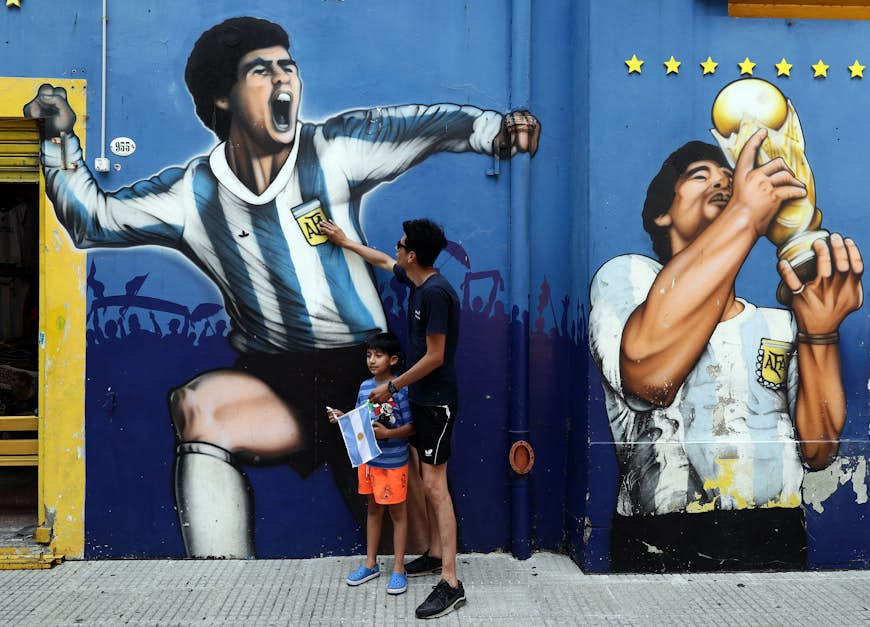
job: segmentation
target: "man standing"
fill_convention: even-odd
[[[404,236],[396,243],[396,259],[348,238],[335,223],[321,223],[320,229],[335,244],[358,254],[374,266],[393,271],[398,280],[409,287],[408,316],[408,370],[372,391],[370,400],[383,403],[400,388],[407,387],[416,433],[412,440],[422,463],[422,478],[428,507],[430,550],[441,557],[430,556],[430,551],[407,565],[408,575],[420,575],[441,570],[442,578],[416,612],[417,618],[433,618],[447,614],[465,603],[464,589],[456,574],[456,519],[447,481],[447,462],[449,457],[451,436],[456,419],[457,385],[454,361],[459,332],[460,301],[452,286],[433,267],[438,254],[446,247],[447,241],[441,228],[429,220],[407,220],[403,224]]]
[[[791,310],[757,307],[735,295],[735,280],[743,263],[785,201],[806,196],[805,188],[780,158],[754,168],[766,131],[759,131],[745,144],[733,172],[718,147],[693,141],[671,154],[649,187],[642,217],[661,263],[639,255],[623,255],[609,261],[597,272],[591,284],[590,349],[601,372],[609,419],[620,467],[619,494],[611,532],[611,571],[646,571],[799,568],[806,564],[806,537],[800,491],[805,466],[816,471],[829,465],[836,453],[847,413],[837,344],[840,322],[862,304],[862,258],[854,242],[837,234],[813,244],[818,270],[815,278],[804,285],[786,261],[779,261],[778,272],[793,294]]]
[[[188,58],[184,76],[199,118],[221,142],[208,154],[112,193],[101,190],[83,161],[79,140],[72,132],[75,117],[63,89],[44,84],[24,110],[26,117],[45,119],[42,158],[48,194],[59,219],[78,248],[156,245],[180,251],[220,289],[233,326],[228,341],[241,354],[234,368],[206,371],[172,392],[169,403],[179,442],[176,454],[175,491],[184,543],[188,556],[253,557],[253,500],[243,466],[287,463],[304,477],[329,463],[338,488],[359,521],[364,519],[353,470],[348,466],[341,438],[326,417],[326,403],[349,405],[367,372],[360,356],[365,339],[387,327],[376,286],[362,260],[331,245],[316,227],[322,219],[334,220],[357,242],[365,241],[360,214],[365,194],[439,152],[534,153],[541,128],[528,112],[501,113],[452,104],[393,106],[341,113],[321,124],[299,121],[302,86],[299,69],[289,50],[289,36],[278,24],[252,17],[235,17],[203,32]]]

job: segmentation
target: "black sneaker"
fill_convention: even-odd
[[[406,576],[413,577],[440,573],[442,568],[442,562],[441,558],[430,557],[428,550],[419,557],[405,564]]]
[[[456,588],[452,588],[443,578],[437,585],[433,587],[433,590],[426,599],[416,610],[416,617],[419,619],[425,619],[441,617],[457,609],[466,603],[465,593],[461,581],[458,581]]]

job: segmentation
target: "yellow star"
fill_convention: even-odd
[[[709,55],[706,60],[699,64],[703,70],[703,75],[714,74],[719,63],[713,61]]]
[[[783,76],[790,77],[790,71],[794,64],[789,64],[784,57],[783,57],[779,63],[775,64],[777,71],[777,76]]]
[[[852,65],[847,67],[851,73],[851,78],[863,78],[863,71],[866,66],[860,64],[857,58]]]
[[[6,0],[6,7],[16,7],[20,8],[21,7],[20,2],[20,0]]]
[[[747,56],[743,62],[737,63],[741,70],[740,73],[742,75],[746,74],[753,75],[753,69],[757,64],[753,62]]]
[[[814,78],[827,78],[827,70],[831,66],[824,64],[823,60],[820,59],[817,64],[811,66],[814,71]]]
[[[676,60],[672,54],[670,59],[663,62],[663,63],[666,68],[666,74],[672,74],[670,73],[678,74],[681,62]]]
[[[625,61],[625,63],[628,67],[628,74],[635,73],[641,74],[641,66],[643,65],[644,61],[637,58],[635,54],[633,54],[631,59]]]

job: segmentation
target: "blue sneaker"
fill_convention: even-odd
[[[397,573],[393,572],[390,577],[387,587],[387,594],[394,595],[399,595],[407,591],[407,578],[405,573]]]
[[[380,573],[377,563],[371,570],[364,565],[362,565],[348,575],[346,579],[347,586],[357,586],[375,578],[379,577]]]

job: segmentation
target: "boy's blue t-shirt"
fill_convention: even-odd
[[[385,468],[399,468],[408,463],[408,438],[390,438],[378,440],[378,444],[381,449],[382,453],[367,464],[372,467]],[[406,390],[402,389],[392,395],[392,401],[379,405],[375,404],[375,413],[378,417],[382,411],[390,411],[384,407],[388,405],[392,408],[392,416],[389,422],[389,428],[396,428],[412,422]],[[370,392],[381,384],[371,378],[362,383],[359,390],[356,407],[367,402]]]

